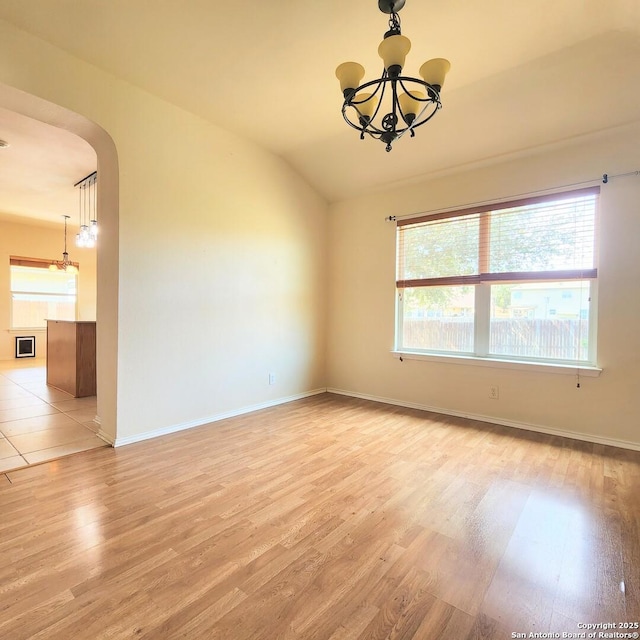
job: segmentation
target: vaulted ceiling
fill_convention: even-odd
[[[358,134],[346,126],[340,114],[341,96],[333,69],[346,59],[363,63],[369,80],[382,72],[376,48],[387,26],[387,17],[378,10],[376,0],[285,0],[278,3],[250,0],[219,3],[203,0],[0,0],[0,18],[148,91],[254,141],[281,156],[331,202],[409,179],[525,152],[638,120],[640,115],[640,4],[635,0],[408,0],[401,13],[403,32],[413,43],[404,69],[414,76],[422,62],[433,57],[447,57],[453,65],[442,93],[443,110],[412,139],[399,140],[390,154],[379,141],[358,139]],[[0,138],[8,137],[2,128],[5,123],[0,112]]]

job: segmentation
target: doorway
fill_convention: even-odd
[[[3,387],[14,390],[8,393],[21,396],[26,403],[33,402],[35,407],[43,402],[49,406],[45,415],[63,415],[55,419],[64,422],[71,418],[77,425],[83,425],[86,411],[96,411],[95,433],[91,432],[86,440],[95,443],[96,434],[102,442],[114,444],[117,432],[117,390],[118,266],[118,166],[116,149],[111,137],[99,126],[80,115],[31,95],[0,84],[0,107],[78,136],[92,147],[96,154],[100,183],[97,199],[100,233],[96,259],[97,394],[94,408],[89,408],[90,401],[75,402],[80,399],[54,397],[53,392],[46,398],[46,390],[43,386],[43,370],[24,364],[10,366],[0,371],[0,382],[4,382]],[[66,426],[75,426],[68,422]]]

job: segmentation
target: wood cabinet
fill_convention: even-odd
[[[77,397],[96,395],[96,323],[87,321],[69,321],[47,320],[47,384]]]

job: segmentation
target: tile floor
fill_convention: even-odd
[[[0,473],[22,467],[50,460],[74,453],[108,445],[96,435],[98,426],[94,420],[96,413],[96,397],[77,398],[46,385],[46,363],[42,360],[0,361]]]

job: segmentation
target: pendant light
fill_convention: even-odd
[[[405,4],[405,0],[378,0],[379,10],[389,15],[389,28],[378,48],[378,52],[383,61],[384,67],[380,78],[360,84],[366,73],[363,66],[355,62],[344,62],[336,68],[336,75],[339,80],[344,99],[342,113],[347,124],[360,132],[360,139],[364,139],[366,134],[383,142],[387,152],[391,151],[393,142],[408,132],[414,137],[416,128],[430,120],[441,107],[440,93],[451,64],[447,59],[435,58],[424,63],[420,68],[419,73],[422,79],[403,75],[405,59],[411,48],[411,41],[401,34],[399,12]]]
[[[76,236],[76,246],[83,248],[91,248],[95,247],[98,229],[97,220],[97,172],[93,172],[75,184],[74,187],[78,187],[79,203],[79,230]]]
[[[69,260],[69,255],[67,251],[67,220],[71,217],[67,215],[64,215],[64,248],[62,261],[53,261],[49,266],[49,270],[55,271],[62,270],[74,274],[78,271],[77,267]]]

